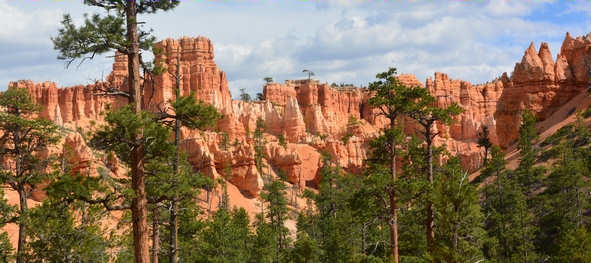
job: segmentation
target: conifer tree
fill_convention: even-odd
[[[398,263],[399,259],[398,248],[398,200],[396,187],[397,173],[397,138],[401,132],[397,125],[397,118],[408,113],[413,106],[415,100],[421,97],[423,89],[419,87],[408,87],[402,84],[398,79],[396,75],[397,72],[395,68],[389,68],[389,70],[376,75],[377,81],[373,82],[369,85],[369,90],[374,94],[369,100],[369,104],[379,110],[378,115],[385,117],[389,120],[389,126],[385,131],[387,147],[384,151],[388,156],[387,160],[391,178],[385,190],[388,194],[388,213],[389,217],[388,222],[390,230],[390,255],[392,262]]]
[[[29,210],[27,199],[31,197],[33,191],[42,183],[49,179],[53,175],[46,171],[54,158],[50,156],[42,156],[45,150],[59,140],[58,128],[50,121],[38,117],[41,109],[39,105],[34,103],[33,99],[25,89],[10,87],[7,91],[0,93],[0,143],[0,159],[9,160],[0,169],[0,184],[5,184],[18,193],[19,199],[17,214],[15,218],[18,225],[18,236],[16,262],[20,263],[25,262],[23,258],[26,246],[27,229],[29,225],[27,221]]]
[[[515,172],[525,190],[533,191],[536,185],[540,183],[541,177],[544,173],[544,169],[540,167],[534,167],[538,152],[535,145],[536,141],[538,138],[538,133],[535,126],[536,122],[535,117],[531,111],[527,110],[521,114],[521,123],[519,133],[520,135],[518,145],[520,160],[519,165]]]
[[[171,109],[159,111],[159,120],[173,129],[174,135],[174,145],[176,150],[172,158],[172,170],[173,176],[170,183],[173,186],[167,200],[170,204],[169,213],[169,233],[170,237],[169,256],[169,262],[174,263],[178,262],[178,221],[177,217],[178,209],[178,202],[184,198],[192,198],[196,193],[190,193],[191,189],[186,189],[185,195],[180,193],[174,188],[179,186],[183,180],[182,176],[186,174],[189,169],[188,165],[184,165],[185,171],[180,170],[182,164],[180,144],[181,138],[181,128],[184,127],[191,129],[201,129],[213,127],[221,116],[213,106],[207,105],[201,101],[197,102],[193,93],[186,96],[181,95],[180,87],[182,75],[181,76],[180,62],[178,60],[174,76],[175,82],[175,97],[174,101],[170,101]],[[201,182],[193,181],[199,183]]]
[[[489,134],[489,130],[488,126],[484,125],[481,127],[481,131],[478,134],[478,139],[477,144],[478,142],[478,147],[483,148],[484,148],[484,151],[483,166],[486,166],[488,159],[490,149],[492,146],[492,142],[490,141]]]
[[[201,258],[196,262],[243,262],[249,257],[251,250],[251,242],[252,236],[249,227],[249,217],[244,209],[238,209],[230,210],[223,208],[218,210],[206,224],[205,228],[199,233],[197,248]]]
[[[459,159],[453,158],[444,165],[433,190],[433,204],[435,209],[436,237],[433,251],[430,255],[435,262],[479,262],[484,260],[481,249],[484,241],[486,233],[482,227],[483,217],[479,203],[479,195],[476,187],[470,184],[467,172],[462,171]]]
[[[87,18],[80,27],[76,26],[69,15],[65,15],[62,22],[63,28],[59,30],[58,36],[52,39],[56,50],[61,54],[57,57],[66,60],[68,65],[76,60],[82,60],[93,59],[96,55],[115,50],[127,56],[128,63],[127,90],[124,90],[120,87],[108,87],[102,91],[106,94],[126,97],[137,118],[141,119],[144,106],[140,75],[141,68],[148,69],[148,64],[141,60],[141,50],[148,50],[152,47],[154,40],[149,31],[141,30],[138,15],[154,13],[160,10],[169,10],[175,7],[179,2],[178,0],[167,0],[157,1],[141,0],[121,1],[99,0],[85,0],[85,4],[103,9],[108,13],[103,16],[95,14]],[[149,259],[149,238],[147,220],[147,200],[145,186],[144,158],[143,131],[138,128],[128,141],[129,149],[128,158],[131,170],[132,188],[135,193],[131,204],[134,241],[135,262],[147,263]]]
[[[16,207],[9,204],[7,199],[5,197],[4,190],[0,187],[0,228],[5,226],[8,222],[9,223],[15,222],[17,218],[15,214]],[[4,263],[11,259],[13,254],[13,249],[9,239],[8,238],[8,232],[0,232],[0,262]]]
[[[417,121],[420,126],[424,129],[420,132],[425,142],[427,152],[425,157],[427,166],[427,179],[430,184],[430,188],[434,187],[435,178],[434,177],[434,168],[433,159],[434,161],[433,147],[434,139],[441,133],[435,131],[435,125],[439,122],[445,124],[449,124],[453,120],[453,116],[460,114],[463,111],[459,105],[454,103],[445,108],[441,108],[436,105],[436,99],[425,89],[421,89],[421,97],[415,103],[412,110],[409,112],[410,117]],[[430,198],[430,190],[427,190],[427,197],[426,212],[425,227],[427,243],[430,248],[433,245],[434,235],[434,213]]]
[[[505,159],[504,155],[499,148],[495,146],[492,149],[490,162],[480,176],[490,177],[494,177],[494,182],[486,186],[484,190],[485,198],[483,208],[486,217],[485,228],[494,241],[489,243],[486,247],[485,252],[489,258],[502,262],[536,262],[537,258],[534,245],[535,231],[535,227],[534,216],[528,208],[527,199],[519,183],[511,172],[506,170],[505,165]]]
[[[50,197],[44,201],[42,205],[32,209],[28,220],[30,224],[36,226],[28,231],[27,235],[30,242],[26,257],[26,262],[66,262],[70,263],[87,262],[109,262],[111,258],[108,252],[111,247],[110,241],[105,238],[110,235],[102,228],[100,220],[104,220],[104,210],[96,205],[90,206],[77,200],[73,203],[61,202]]]
[[[591,186],[589,179],[590,169],[589,148],[572,148],[573,142],[577,138],[573,136],[559,145],[559,158],[553,166],[545,184],[547,188],[542,194],[543,206],[540,210],[540,226],[539,245],[542,251],[553,258],[553,262],[561,262],[557,258],[569,258],[570,263],[575,257],[589,257],[589,254],[584,255],[589,239],[589,233],[585,230],[589,227],[591,219],[588,213],[588,209],[591,202],[591,198],[588,192]],[[567,247],[576,240],[580,241],[581,246]],[[567,257],[570,253],[574,258]]]
[[[322,158],[322,165],[320,169],[320,174],[321,180],[318,187],[318,194],[310,193],[306,195],[313,200],[316,208],[312,212],[308,210],[301,213],[298,219],[298,238],[295,245],[306,246],[314,252],[323,254],[318,256],[322,262],[347,262],[352,259],[354,253],[360,253],[359,242],[359,236],[360,225],[353,217],[353,211],[349,204],[349,200],[353,198],[355,190],[352,186],[354,183],[351,177],[356,175],[348,175],[331,160],[331,156],[327,153],[323,153]],[[320,248],[320,252],[315,250]]]

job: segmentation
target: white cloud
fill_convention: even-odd
[[[216,62],[227,74],[233,94],[237,95],[241,87],[254,94],[261,89],[263,77],[272,76],[276,81],[306,77],[300,72],[305,68],[314,71],[319,79],[329,82],[363,84],[373,80],[376,73],[386,70],[390,66],[397,66],[400,72],[413,73],[423,80],[437,71],[448,72],[452,78],[460,78],[476,82],[484,82],[512,69],[515,62],[519,61],[529,41],[549,40],[555,53],[566,31],[581,31],[582,25],[562,24],[536,15],[549,1],[406,1],[325,0],[296,2],[273,1],[251,2],[187,1],[174,11],[144,18],[160,38],[203,35],[212,39],[215,47]],[[54,59],[56,53],[52,50],[48,35],[56,33],[62,10],[72,12],[74,17],[81,17],[82,12],[92,9],[62,5],[28,9],[7,0],[0,0],[0,12],[9,12],[14,19],[26,21],[22,24],[0,17],[0,26],[12,29],[0,32],[0,47],[8,45],[8,38],[37,43],[35,47],[22,47],[20,52],[0,52],[1,56],[15,60],[21,56],[27,61],[64,68],[62,63]],[[36,79],[49,75],[61,82],[71,84],[82,81],[92,74],[92,67],[86,72],[46,68],[52,74],[43,74],[38,71],[28,70],[26,62],[16,70],[8,71],[0,65],[2,79],[30,77]],[[108,61],[91,64],[98,67],[97,78],[108,66]],[[37,23],[47,23],[37,27]]]

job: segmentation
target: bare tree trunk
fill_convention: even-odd
[[[20,220],[18,225],[19,229],[18,236],[17,250],[17,254],[16,263],[24,263],[23,255],[24,251],[26,234],[26,224]],[[22,186],[18,191],[19,196],[20,214],[20,218],[18,219],[23,219],[28,210],[26,193]]]
[[[160,241],[159,220],[159,210],[157,206],[155,206],[153,210],[153,215],[152,213],[153,218],[152,225],[152,258],[151,262],[154,263],[158,263],[159,259],[158,254],[160,250]]]
[[[398,221],[397,198],[396,194],[395,183],[397,178],[396,163],[396,140],[393,136],[390,141],[391,145],[391,152],[392,156],[390,169],[391,169],[392,188],[389,194],[390,210],[391,218],[389,223],[390,233],[390,261],[395,263],[399,263],[398,242]],[[390,127],[392,130],[395,129],[395,118],[391,119]]]
[[[145,188],[144,159],[144,150],[142,145],[138,143],[142,135],[140,130],[140,134],[136,134],[132,137],[135,144],[131,152],[131,166],[132,188],[135,193],[131,206],[133,230],[134,248],[134,261],[137,263],[149,263],[149,238],[147,218],[147,200]],[[130,44],[128,54],[128,85],[129,91],[132,96],[130,102],[135,104],[135,111],[137,115],[141,114],[142,108],[142,97],[140,84],[139,41],[137,23],[137,5],[136,1],[127,1],[126,10],[127,39]]]

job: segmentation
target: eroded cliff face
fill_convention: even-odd
[[[157,44],[156,62],[165,67],[166,72],[144,82],[145,95],[144,106],[151,110],[164,109],[169,101],[174,99],[176,68],[180,68],[180,86],[182,95],[194,94],[199,99],[214,106],[224,115],[216,130],[194,131],[182,129],[183,147],[195,168],[214,178],[221,177],[226,166],[233,168],[229,178],[231,202],[254,212],[263,181],[254,164],[254,152],[252,134],[260,117],[265,123],[265,161],[268,165],[267,172],[275,176],[280,172],[285,174],[295,190],[317,185],[322,152],[327,152],[342,166],[354,171],[360,170],[368,154],[367,145],[388,122],[384,119],[375,116],[376,111],[367,104],[370,93],[363,89],[352,87],[335,87],[313,80],[299,80],[265,84],[263,88],[263,101],[247,102],[232,100],[225,73],[215,65],[213,46],[210,40],[203,37],[185,38],[179,40],[167,39]],[[560,53],[554,60],[546,43],[542,43],[538,51],[532,43],[510,77],[507,73],[486,84],[474,85],[466,81],[452,79],[442,73],[436,73],[424,83],[412,75],[399,75],[403,84],[427,87],[437,99],[437,105],[444,107],[456,102],[465,110],[451,126],[437,125],[441,135],[436,142],[460,157],[465,168],[475,170],[482,162],[482,150],[477,147],[477,136],[483,125],[489,127],[492,142],[508,148],[517,138],[521,111],[531,109],[540,120],[544,120],[576,95],[585,91],[588,85],[588,66],[591,43],[590,37],[573,38],[567,33]],[[95,123],[100,124],[107,105],[117,108],[125,103],[121,98],[95,96],[97,87],[118,86],[125,90],[125,57],[116,55],[112,73],[105,80],[91,85],[59,88],[53,83],[16,82],[12,85],[27,88],[44,109],[43,116],[65,127],[88,129]],[[122,173],[126,170],[113,160],[95,160],[80,136],[70,135],[65,144],[83,145],[72,149],[81,156],[72,159],[82,162],[77,169],[87,169],[101,164],[114,173]],[[215,205],[221,191],[213,192],[203,196],[204,202]],[[282,146],[279,141],[281,135],[288,143]]]

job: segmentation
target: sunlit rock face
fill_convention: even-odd
[[[265,127],[265,173],[274,176],[282,175],[298,189],[316,186],[320,179],[318,174],[322,152],[329,154],[341,166],[353,171],[360,171],[368,154],[368,144],[389,121],[376,115],[378,111],[367,104],[371,94],[368,90],[351,86],[334,86],[314,80],[293,80],[282,83],[266,83],[263,88],[263,100],[250,102],[232,100],[226,75],[215,63],[213,43],[205,37],[190,38],[186,37],[179,40],[167,39],[156,44],[155,64],[165,69],[162,74],[145,78],[144,89],[146,95],[143,102],[145,108],[153,111],[165,109],[170,101],[174,99],[177,80],[181,95],[194,94],[198,99],[216,107],[223,115],[216,128],[203,131],[182,129],[182,146],[194,168],[211,177],[220,179],[229,169],[230,173],[226,178],[231,186],[231,201],[253,213],[264,179],[255,166],[253,133],[258,119],[262,119]],[[489,127],[491,140],[503,147],[511,146],[518,137],[520,114],[526,109],[532,110],[540,120],[546,119],[576,95],[586,90],[589,77],[588,70],[591,41],[589,37],[574,38],[567,34],[560,52],[554,59],[547,44],[543,42],[537,51],[533,44],[528,48],[512,74],[503,73],[495,80],[477,85],[461,80],[456,80],[443,73],[436,73],[423,83],[413,75],[404,74],[398,76],[401,82],[407,85],[426,87],[437,99],[436,104],[442,108],[457,102],[464,110],[450,126],[437,125],[437,130],[441,133],[435,144],[445,145],[450,152],[459,156],[465,169],[476,169],[482,162],[482,149],[477,147],[478,132],[485,126]],[[43,106],[42,116],[60,125],[72,128],[91,129],[103,123],[104,113],[108,107],[117,108],[127,103],[124,98],[96,96],[96,88],[118,87],[126,91],[126,57],[116,54],[112,73],[104,80],[89,85],[59,88],[55,83],[20,81],[10,84],[28,89],[35,100]],[[81,137],[71,137],[64,142],[69,145],[85,145],[73,148],[70,155],[78,171],[88,171],[89,167],[108,166],[110,172],[122,174],[126,171],[116,160],[98,159],[90,154]],[[214,191],[202,199],[213,204],[221,191]],[[409,133],[416,125],[409,120],[406,129]]]

